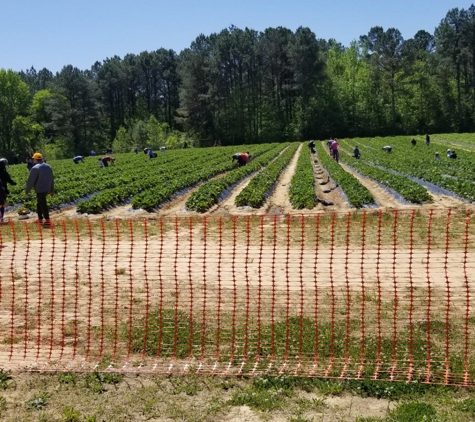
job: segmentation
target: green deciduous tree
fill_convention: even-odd
[[[112,144],[112,149],[116,152],[124,153],[126,152],[130,152],[134,144],[134,140],[133,140],[125,127],[120,127],[116,134],[115,138]]]
[[[37,123],[29,117],[22,116],[18,116],[13,120],[12,129],[12,150],[18,153],[32,153],[37,150],[41,150],[43,145],[45,145],[46,141],[44,134],[44,130],[43,126]]]
[[[21,80],[18,74],[10,70],[0,69],[0,154],[11,154],[13,145],[12,134],[13,126],[13,122],[17,116],[26,116],[27,114],[30,98],[29,90],[27,84]]]

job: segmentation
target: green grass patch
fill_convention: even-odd
[[[458,403],[454,406],[454,408],[468,414],[474,418],[475,420],[475,398],[468,398]]]
[[[388,422],[434,422],[438,421],[437,416],[436,410],[432,404],[416,401],[409,402],[400,404],[397,408],[391,411],[387,419]]]
[[[381,357],[381,363],[378,370],[378,380],[389,380],[389,372],[394,361],[405,366],[410,359],[413,363],[413,381],[425,381],[427,370],[426,361],[430,349],[431,357],[431,382],[441,381],[445,370],[445,351],[446,327],[445,322],[434,320],[430,338],[427,334],[427,325],[423,323],[402,327],[397,331],[396,338],[392,337],[392,331],[383,330],[387,336],[365,335],[364,340],[359,333],[361,322],[353,319],[347,320],[338,315],[333,320],[319,320],[317,325],[313,319],[297,316],[289,316],[288,321],[282,320],[271,323],[261,323],[259,330],[255,322],[250,320],[246,323],[244,316],[237,317],[238,322],[233,329],[232,324],[223,324],[232,315],[223,315],[219,331],[214,321],[208,319],[205,326],[200,317],[194,318],[184,311],[166,308],[151,311],[148,317],[135,320],[129,337],[129,324],[122,324],[120,331],[120,340],[124,343],[130,343],[131,351],[149,356],[172,357],[179,359],[215,356],[217,340],[220,344],[219,357],[220,362],[245,360],[249,366],[258,359],[262,368],[273,359],[278,362],[285,358],[296,360],[300,357],[307,360],[314,356],[318,357],[320,365],[325,365],[332,359],[340,362],[346,359],[356,365],[360,361],[363,342],[365,361],[362,376],[372,379],[377,369],[376,363]],[[457,350],[455,341],[451,349],[449,365],[452,374],[463,374],[465,367],[463,350]],[[458,337],[460,328],[454,323],[449,323],[451,340]],[[334,369],[328,373],[328,377],[339,377],[342,366],[336,365]],[[394,393],[381,391],[373,394],[377,397],[389,397]],[[475,370],[471,361],[469,366],[470,374]],[[403,374],[399,381],[407,379]],[[367,327],[366,332],[375,332]]]

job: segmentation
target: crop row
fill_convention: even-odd
[[[55,197],[47,197],[50,207],[56,207],[62,204],[71,204],[85,199],[78,207],[79,212],[96,213],[122,202],[141,191],[153,188],[163,180],[166,184],[170,177],[180,177],[200,161],[203,168],[212,163],[216,165],[225,162],[231,163],[231,156],[237,147],[228,147],[171,151],[163,154],[152,160],[143,154],[119,154],[115,165],[100,169],[95,156],[85,158],[85,163],[75,164],[70,160],[60,160],[50,162],[55,175]],[[9,172],[18,184],[15,189],[9,197],[10,203],[21,204],[27,209],[32,210],[36,208],[34,195],[25,201],[24,190],[28,171],[24,165],[9,166]],[[256,155],[259,149],[267,149],[272,147],[264,144],[256,148]],[[182,169],[181,173],[176,173],[176,169]]]
[[[172,178],[181,177],[183,173],[187,172],[190,166],[198,160],[204,162],[211,159],[202,154],[201,156],[194,156],[184,157],[179,161],[174,161],[158,167],[152,171],[141,171],[139,170],[126,172],[130,175],[130,181],[112,187],[112,188],[102,190],[96,195],[78,205],[78,212],[85,213],[98,213],[112,206],[116,205],[145,190],[152,189],[158,184],[167,183]],[[218,161],[222,161],[222,154],[218,155],[215,151],[210,162]],[[138,172],[141,177],[136,177]]]
[[[411,148],[407,146],[407,139],[403,144],[400,137],[389,140],[394,146],[391,154],[384,153],[380,147],[384,142],[389,143],[387,139],[359,139],[358,143],[361,147],[362,154],[368,162],[375,166],[379,166],[385,169],[390,169],[404,175],[414,177],[446,189],[471,202],[475,201],[474,169],[475,165],[472,153],[461,153],[457,159],[451,159],[442,154],[439,160],[434,159],[437,146],[417,145]]]
[[[459,148],[465,148],[473,151],[475,148],[475,135],[472,133],[464,133],[456,134],[450,133],[452,134],[436,134],[431,137],[431,142],[444,145],[447,149],[447,146]]]
[[[238,206],[243,206],[248,205],[254,208],[258,208],[262,206],[266,199],[267,195],[275,184],[284,168],[287,166],[299,147],[299,143],[292,143],[276,160],[271,163],[263,170],[254,177],[252,179],[248,185],[238,194],[235,200],[235,204]]]
[[[363,159],[356,159],[342,151],[341,154],[342,161],[348,164],[355,169],[361,174],[368,177],[385,186],[392,189],[398,193],[407,201],[418,204],[433,201],[432,197],[423,186],[403,176],[394,174],[390,172],[381,169],[377,167],[366,164]],[[341,142],[342,146],[349,146],[346,142]]]
[[[278,144],[277,146],[261,156],[257,158],[253,158],[246,166],[239,167],[231,171],[223,177],[215,180],[212,180],[204,184],[190,196],[186,203],[187,209],[201,212],[205,212],[218,202],[220,197],[226,189],[242,180],[247,176],[257,171],[261,168],[265,166],[279,154],[288,144]]]
[[[316,203],[315,184],[315,180],[313,170],[313,165],[309,148],[304,146],[300,154],[297,164],[296,170],[290,184],[289,193],[290,202],[293,208],[298,209],[304,209],[302,208],[310,209],[314,208]]]
[[[316,145],[317,152],[319,159],[330,175],[343,190],[345,193],[351,205],[357,208],[360,208],[371,205],[375,202],[373,197],[366,187],[363,186],[354,176],[343,170],[341,166],[332,159],[324,148],[321,142],[317,142]]]
[[[475,164],[474,157],[472,153],[460,150],[458,152],[458,157],[456,160],[447,158],[445,151],[445,146],[432,143],[428,146],[421,142],[412,147],[407,137],[397,137],[388,138],[354,139],[361,147],[363,158],[373,162],[380,161],[384,161],[386,167],[393,169],[407,165],[411,167],[416,167],[428,171],[447,175],[466,180],[475,180]],[[392,153],[388,154],[381,150],[382,145],[393,145]],[[439,153],[441,159],[435,160],[435,154]]]
[[[150,160],[145,157],[132,154],[122,154],[115,166],[100,169],[97,162],[96,157],[89,157],[85,159],[85,163],[75,164],[70,160],[60,160],[51,162],[55,178],[55,196],[49,199],[50,206],[55,207],[67,203],[71,203],[100,191],[126,185],[144,177],[148,174],[164,164],[171,163],[179,159],[179,154],[165,154],[154,160]],[[18,184],[11,191],[10,202],[17,204],[23,202],[23,207],[31,210],[35,208],[34,199],[24,201],[24,189],[29,172],[25,166],[21,165],[9,166],[9,171],[12,177]]]
[[[220,160],[212,162],[204,154],[201,158],[197,158],[188,164],[184,170],[180,175],[170,175],[164,178],[152,188],[142,192],[134,197],[131,202],[133,209],[141,208],[150,211],[156,208],[165,201],[170,199],[177,192],[207,180],[219,174],[233,169],[235,165],[228,154]],[[257,157],[275,146],[275,144],[261,144],[253,147],[253,155]]]

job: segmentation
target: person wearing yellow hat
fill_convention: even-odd
[[[37,197],[37,206],[38,222],[43,223],[48,226],[50,225],[50,219],[47,201],[47,194],[54,196],[54,175],[51,166],[43,161],[43,157],[41,153],[37,152],[33,155],[34,165],[30,171],[26,186],[26,195],[28,198],[31,189],[34,189]]]

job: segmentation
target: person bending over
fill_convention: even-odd
[[[245,152],[247,153],[237,153],[232,156],[232,160],[234,161],[235,159],[238,163],[238,167],[244,166],[245,165],[249,162],[250,158],[250,156],[249,152]]]

